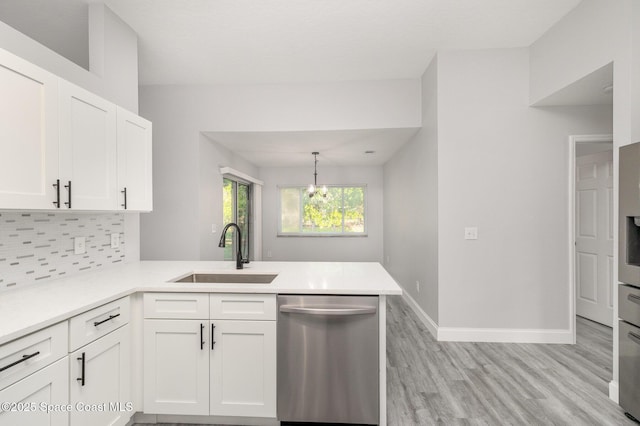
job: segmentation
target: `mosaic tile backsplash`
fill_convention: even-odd
[[[125,256],[124,215],[120,213],[105,213],[81,214],[37,212],[0,212],[0,292],[21,286],[71,275],[78,272],[101,267],[124,261]],[[86,237],[86,253],[78,255],[74,254],[74,237]],[[111,249],[111,233],[120,233],[120,248]]]

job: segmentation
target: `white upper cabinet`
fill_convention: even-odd
[[[0,50],[0,208],[43,209],[54,209],[56,198],[56,189],[53,185],[58,178],[58,78],[51,74],[3,50]]]
[[[125,209],[125,195],[127,210],[152,211],[152,161],[151,157],[152,131],[151,123],[86,90],[64,80],[0,48],[0,209],[113,211]]]
[[[115,210],[117,206],[117,183],[116,106],[108,101],[66,81],[61,80],[59,85],[60,107],[59,111],[60,127],[60,169],[61,183],[64,187],[62,198],[64,204],[61,208],[65,207],[77,210]]]
[[[118,210],[152,211],[152,123],[122,108],[118,107],[117,112],[117,147],[118,157],[117,161],[118,177]]]

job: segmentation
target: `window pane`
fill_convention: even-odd
[[[281,202],[280,207],[280,233],[285,234],[306,234],[310,235],[337,234],[364,234],[366,229],[365,222],[365,186],[355,187],[329,186],[326,197],[319,193],[313,197],[309,197],[305,187],[283,187],[279,189]]]
[[[300,232],[300,200],[301,192],[300,188],[282,188],[280,192],[281,206],[281,232],[286,233],[293,233]]]
[[[241,230],[242,240],[241,245],[242,249],[242,253],[245,258],[248,258],[249,252],[249,239],[250,235],[249,228],[249,218],[250,214],[249,209],[250,202],[249,201],[250,195],[249,186],[242,183],[238,183],[237,194],[237,223]]]
[[[223,225],[230,223],[235,221],[234,182],[225,178],[223,181]],[[232,243],[233,234],[232,232],[228,232],[225,239],[224,260],[233,260],[234,258]]]
[[[344,232],[349,233],[363,233],[365,229],[364,226],[364,187],[348,187],[344,189]]]
[[[322,197],[319,193],[311,198],[305,193],[303,200],[304,217],[302,233],[338,233],[342,232],[342,188],[336,187],[328,188],[327,197]]]

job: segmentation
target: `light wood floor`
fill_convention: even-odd
[[[388,297],[387,320],[387,372],[388,426],[439,425],[575,425],[636,425],[625,417],[620,407],[608,398],[608,385],[612,375],[612,329],[581,318],[577,322],[577,345],[561,345],[436,342],[400,296]]]
[[[577,345],[563,345],[436,342],[400,296],[388,297],[387,328],[387,369],[388,421],[390,425],[636,425],[625,417],[622,409],[608,398],[608,385],[612,375],[612,329],[581,318],[577,322]]]

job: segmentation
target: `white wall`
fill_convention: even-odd
[[[133,112],[138,112],[138,71],[137,34],[109,9],[102,4],[94,3],[89,6],[89,40],[90,72],[2,22],[0,22],[0,47],[17,55],[67,80],[99,95]]]
[[[138,65],[137,34],[107,7],[99,3],[89,4],[89,38],[90,72],[2,22],[0,22],[0,47],[37,65],[60,77],[97,94],[133,112],[138,112]],[[136,260],[140,258],[139,229],[140,214],[127,212],[124,216],[124,231],[127,239],[126,250],[126,260]]]
[[[277,187],[291,185],[308,185],[313,179],[313,166],[302,168],[260,168],[258,177],[264,181],[263,194],[263,260],[292,261],[359,261],[382,262],[383,244],[383,170],[381,166],[373,167],[324,167],[320,162],[318,172],[320,181],[324,184],[340,184],[351,185],[366,184],[366,215],[367,237],[277,237],[279,213]],[[267,257],[270,251],[271,257]]]
[[[617,152],[619,147],[640,140],[640,24],[640,2],[636,0],[621,0],[613,2],[598,0],[584,0],[580,5],[531,46],[531,100],[535,102],[549,95],[582,76],[586,75],[602,64],[614,61],[614,101],[613,112],[614,158],[614,180],[617,181],[618,171],[618,159]],[[610,387],[610,396],[617,401],[618,361],[618,343],[614,338],[613,359],[613,380]],[[614,229],[618,228],[618,187],[614,184]],[[617,234],[614,234],[614,266],[618,263]],[[614,316],[617,316],[617,287],[614,287]],[[614,267],[614,282],[618,281],[618,270]],[[617,333],[617,322],[614,321],[614,337]]]
[[[579,5],[535,42],[531,47],[531,65],[530,92],[531,102],[535,103],[607,64],[625,55],[627,46],[621,46],[620,42],[628,33],[630,25],[621,25],[628,19],[629,0],[608,1],[604,0],[583,0]]]
[[[438,96],[437,55],[432,61],[422,77],[422,129],[389,161],[384,166],[384,266],[394,278],[411,296],[431,319],[437,323],[438,319],[438,116],[437,106]],[[416,287],[416,281],[420,281],[420,292]]]
[[[212,217],[217,218],[220,230],[222,210],[220,166],[231,166],[252,176],[257,176],[255,167],[238,159],[215,143],[203,140],[202,132],[215,131],[289,131],[414,127],[420,124],[419,80],[395,80],[395,81],[243,86],[145,86],[140,88],[140,113],[154,123],[154,211],[141,219],[142,259],[200,259],[223,255],[212,245],[220,236],[211,233]],[[269,200],[263,195],[264,204]]]
[[[612,113],[610,106],[529,108],[529,49],[496,49],[498,50],[441,52],[438,58],[438,97],[439,293],[439,323],[440,327],[552,330],[569,330],[569,315],[568,250],[568,136],[574,134],[611,133]],[[473,241],[463,240],[464,226],[478,226],[480,239]]]

